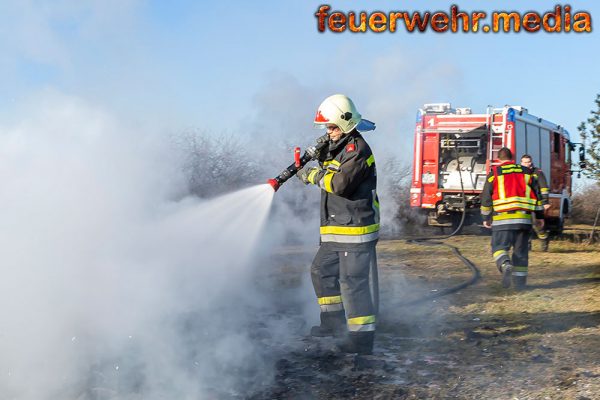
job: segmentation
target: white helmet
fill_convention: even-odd
[[[349,133],[358,125],[361,120],[361,116],[351,99],[344,95],[336,94],[325,99],[318,108],[314,121],[316,127],[324,128],[329,124],[333,124],[339,127],[343,133]]]

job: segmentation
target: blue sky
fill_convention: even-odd
[[[54,90],[78,97],[130,119],[152,123],[170,130],[193,126],[212,132],[257,132],[261,130],[310,129],[314,109],[323,98],[337,91],[351,95],[365,116],[376,121],[384,141],[410,137],[416,109],[424,102],[447,101],[482,112],[487,105],[521,104],[535,114],[566,126],[574,134],[578,123],[586,117],[600,88],[600,40],[595,26],[591,34],[552,34],[416,33],[350,34],[317,33],[314,13],[322,2],[305,0],[265,1],[37,1],[0,2],[0,88],[0,115],[10,117],[12,110],[45,90]],[[466,11],[485,10],[549,11],[557,4],[591,12],[594,24],[600,13],[600,4],[589,1],[453,1],[339,1],[327,3],[340,10],[390,10],[447,11],[453,3]]]

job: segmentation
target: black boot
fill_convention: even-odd
[[[514,289],[518,291],[524,290],[526,288],[526,284],[527,276],[513,276],[512,278],[512,282],[514,286]]]
[[[320,326],[313,326],[310,331],[311,336],[319,337],[334,336],[341,336],[345,333],[346,329],[346,322],[345,313],[342,309],[342,311],[328,312],[321,312],[320,317],[321,322]]]
[[[370,355],[373,351],[374,337],[375,331],[370,331],[368,332],[349,332],[345,339],[337,345],[340,351],[347,353],[355,353],[363,355]]]
[[[508,261],[506,261],[501,265],[500,270],[502,274],[502,286],[505,288],[509,288],[511,285],[511,277],[513,269],[513,268],[512,264]]]

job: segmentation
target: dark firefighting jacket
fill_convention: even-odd
[[[537,180],[539,187],[541,195],[541,202],[542,205],[549,204],[549,187],[545,175],[541,169],[537,168],[533,168],[534,172],[534,176]]]
[[[337,142],[331,142],[328,151],[319,158],[321,168],[312,170],[308,176],[308,181],[321,187],[320,233],[322,243],[330,243],[335,247],[346,248],[367,247],[375,243],[379,236],[379,205],[376,189],[376,169],[374,157],[370,148],[359,132],[355,130],[343,137]]]
[[[511,161],[506,161],[500,165],[493,167],[487,177],[481,196],[481,213],[485,221],[491,218],[493,230],[506,230],[530,228],[532,224],[532,213],[541,220],[543,216],[543,208],[539,199],[541,195],[538,182],[531,169],[515,164]]]

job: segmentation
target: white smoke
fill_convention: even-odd
[[[274,194],[268,185],[257,186],[204,202],[190,198],[178,200],[186,185],[164,139],[154,132],[143,132],[114,119],[110,114],[76,98],[49,91],[23,106],[11,122],[0,120],[1,240],[3,247],[0,275],[0,386],[1,398],[28,399],[164,398],[195,399],[229,391],[252,390],[268,381],[270,374],[264,366],[266,354],[257,347],[256,311],[265,305],[265,297],[257,294],[253,284],[252,258]],[[251,383],[239,378],[246,375]]]

